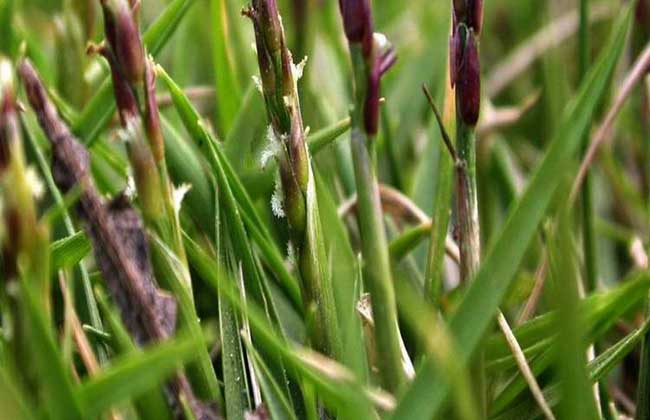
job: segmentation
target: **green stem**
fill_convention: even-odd
[[[640,357],[639,377],[637,387],[636,410],[635,420],[650,420],[650,333],[646,333],[643,338]],[[646,179],[650,180],[650,167],[648,159],[650,156],[650,131],[646,125],[644,125],[643,135],[643,151],[645,155],[645,164],[643,168],[645,172]],[[646,208],[648,213],[646,215],[646,221],[650,221],[650,195],[646,195]],[[645,318],[650,317],[650,294],[647,298],[645,310]],[[650,92],[646,90],[641,93],[641,101],[648,101],[650,104]],[[642,45],[645,41],[645,33],[640,24],[637,29],[643,42],[636,45]],[[642,118],[647,118],[648,115],[646,110]],[[643,112],[640,108],[637,112],[641,113]]]
[[[588,170],[585,175],[581,195],[581,224],[585,272],[585,289],[587,293],[594,292],[597,288],[598,279],[597,248],[595,226],[595,212],[593,200],[593,186],[591,170]],[[588,73],[590,60],[589,12],[590,14],[589,0],[581,0],[579,14],[579,69],[581,82]],[[600,412],[608,419],[609,414],[606,382],[599,383],[595,396],[600,404]],[[588,131],[583,141],[585,152],[588,147],[590,138]],[[594,356],[598,354],[599,346],[597,342],[594,347]]]
[[[457,138],[456,145],[458,153],[458,160],[456,164],[456,210],[458,234],[458,240],[460,255],[460,277],[462,282],[469,283],[477,272],[480,261],[480,230],[478,212],[476,168],[475,132],[474,127],[467,126],[462,120],[457,109]],[[475,364],[471,367],[477,401],[479,409],[482,414],[482,418],[486,418],[487,406],[487,395],[483,353],[481,352],[477,357]]]
[[[364,260],[363,269],[363,278],[371,296],[373,317],[375,324],[376,343],[379,367],[384,387],[391,392],[398,391],[405,383],[405,376],[402,365],[399,343],[400,338],[395,297],[389,259],[388,245],[381,207],[378,184],[373,164],[373,138],[368,137],[363,128],[363,109],[365,94],[366,64],[360,46],[351,44],[350,48],[355,76],[355,89],[356,105],[352,111],[351,148],[353,160],[358,200],[358,220],[361,237],[362,252]]]
[[[467,282],[471,281],[480,263],[480,230],[478,212],[476,169],[475,130],[458,119],[457,124],[458,129],[457,140],[458,159],[456,171],[456,205],[459,241],[461,281]]]
[[[591,171],[588,171],[585,178],[581,194],[583,248],[585,264],[586,288],[589,292],[596,290],[598,273],[597,267],[593,200]],[[589,63],[589,52],[590,44],[588,28],[589,22],[589,0],[581,0],[580,5],[579,51],[579,63],[581,79],[585,76],[588,71]],[[584,144],[586,149],[589,141],[589,136],[585,136]]]

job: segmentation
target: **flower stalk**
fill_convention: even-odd
[[[482,24],[482,0],[453,0],[452,31],[449,48],[450,60],[450,76],[452,88],[455,88],[456,106],[456,163],[455,178],[456,198],[455,207],[457,239],[460,253],[460,278],[462,282],[470,282],[479,268],[481,251],[476,172],[476,125],[479,119],[480,105],[480,65],[477,40]],[[472,366],[475,387],[480,409],[484,417],[486,410],[486,395],[485,374],[483,364],[483,354],[478,356],[477,363]],[[500,326],[508,328],[504,316],[499,315]]]
[[[380,90],[380,78],[391,66],[396,58],[394,50],[386,45],[385,36],[374,33],[370,2],[366,0],[340,0],[339,3],[351,55],[354,80],[354,105],[351,111],[351,146],[358,200],[358,221],[360,229],[363,260],[363,278],[371,296],[373,317],[375,322],[376,348],[380,364],[379,368],[383,386],[391,392],[398,392],[406,382],[406,378],[401,359],[400,336],[386,234],[381,207],[374,159],[375,151],[375,139],[378,127]]]
[[[145,222],[175,253],[182,263],[186,284],[191,290],[191,284],[185,251],[182,241],[178,211],[173,195],[173,189],[166,165],[164,143],[155,88],[155,64],[151,58],[147,58],[138,26],[138,3],[125,0],[101,0],[104,17],[104,24],[107,43],[90,48],[102,55],[109,63],[118,113],[123,130],[123,136],[126,143],[128,155],[134,171],[134,179]]]
[[[476,164],[475,131],[480,109],[480,67],[477,42],[477,37],[481,27],[481,1],[463,0],[454,0],[453,9],[453,32],[450,42],[450,59],[451,81],[456,93],[456,146],[458,153],[458,169],[456,173],[456,210],[461,266],[461,280],[470,281],[478,267],[480,256],[480,231],[478,213],[476,178]]]
[[[275,141],[279,142],[280,150],[277,157],[284,200],[284,211],[289,225],[291,244],[294,248],[302,284],[303,303],[308,317],[312,318],[309,326],[311,341],[316,349],[331,357],[340,357],[340,338],[333,290],[323,262],[327,261],[316,197],[314,176],[306,143],[297,87],[297,69],[287,45],[284,32],[275,0],[254,0],[251,7],[243,11],[253,22],[262,88],[268,118]]]

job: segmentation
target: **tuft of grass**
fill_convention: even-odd
[[[405,419],[650,419],[649,330],[650,132],[648,55],[650,1],[589,0],[537,3],[508,0],[382,1],[236,0],[96,0],[84,1],[0,0],[0,418],[23,419]]]

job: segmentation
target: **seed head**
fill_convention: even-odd
[[[133,92],[122,72],[113,50],[108,47],[104,44],[96,45],[91,44],[88,48],[89,52],[101,54],[105,58],[109,65],[111,72],[111,76],[116,104],[122,126],[127,126],[129,121],[138,117],[139,114],[137,102]]]
[[[364,54],[368,57],[371,53],[373,41],[373,23],[371,9],[369,0],[339,0],[339,3],[342,16],[345,33],[350,43],[362,43]]]
[[[293,60],[290,52],[286,45],[284,32],[275,0],[255,0],[250,8],[242,12],[252,20],[254,27],[258,62],[262,84],[262,92],[265,98],[268,117],[278,136],[288,134],[291,129],[292,112],[292,108],[297,105],[297,94],[295,90],[295,81],[293,75]]]
[[[461,24],[454,35],[450,57],[452,63],[451,67],[453,72],[451,78],[456,86],[457,108],[464,123],[470,126],[474,126],[478,120],[480,108],[480,64],[476,40],[472,30]]]
[[[117,62],[129,83],[136,84],[142,82],[145,68],[145,59],[143,46],[139,30],[135,20],[130,6],[127,0],[102,0],[102,4],[104,11],[106,36],[112,49],[113,49]]]
[[[28,99],[37,116],[39,123],[51,141],[55,142],[62,138],[70,136],[70,132],[66,125],[64,125],[59,117],[58,112],[50,100],[44,86],[30,61],[25,59],[18,65],[18,73],[22,81]]]
[[[265,43],[267,48],[272,51],[280,51],[283,44],[283,31],[279,16],[276,0],[258,0],[254,1],[255,12],[255,17],[260,23],[261,32],[263,33]]]

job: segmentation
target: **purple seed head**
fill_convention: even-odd
[[[145,62],[144,50],[139,30],[130,6],[126,0],[103,0],[106,30],[106,36],[109,43],[114,52],[116,60],[129,83],[134,84],[142,82],[144,74]]]
[[[272,51],[279,51],[283,43],[283,32],[278,10],[276,0],[259,0],[254,2],[256,13],[256,18],[258,21],[263,23],[259,25],[268,49]]]
[[[48,137],[53,143],[62,138],[70,136],[70,132],[66,125],[61,122],[57,110],[49,99],[48,94],[36,71],[29,60],[25,59],[20,62],[18,69],[18,74],[22,81],[26,95],[30,104],[37,116],[39,123]]]
[[[97,46],[90,46],[89,51],[95,53],[99,53],[106,59],[109,64],[116,104],[121,123],[124,127],[130,119],[137,118],[139,114],[138,107],[135,97],[132,90],[123,74],[113,51],[104,44]]]
[[[339,0],[340,8],[343,20],[343,24],[346,36],[350,43],[361,43],[366,57],[370,55],[372,49],[373,39],[373,25],[371,9],[369,0]]]
[[[459,60],[456,61],[456,77],[455,75],[456,87],[457,107],[463,122],[467,125],[472,126],[476,125],[479,116],[480,106],[480,64],[477,45],[473,32],[470,29],[466,34]]]

